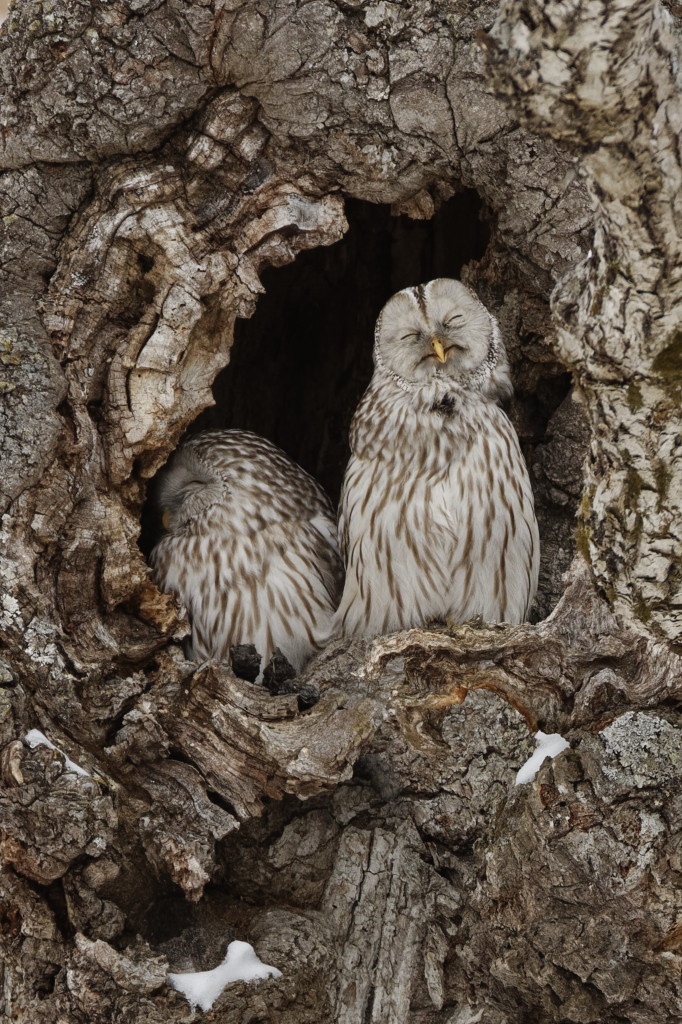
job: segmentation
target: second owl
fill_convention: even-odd
[[[149,556],[155,581],[162,590],[176,593],[186,607],[192,630],[191,650],[194,660],[229,661],[232,646],[253,644],[261,658],[259,679],[278,648],[296,671],[324,644],[340,591],[341,571],[331,506],[321,487],[283,452],[263,438],[244,430],[207,431],[188,440],[177,450],[161,474],[157,500],[166,531]]]
[[[335,620],[336,632],[347,636],[380,634],[423,624],[434,617],[458,623],[479,616],[486,621],[517,623],[526,619],[538,584],[539,538],[529,477],[514,428],[496,402],[512,394],[507,359],[496,321],[471,291],[457,280],[440,279],[396,293],[386,304],[376,324],[373,378],[357,409],[351,427],[351,456],[343,483],[339,520],[341,551],[346,564],[345,588]]]

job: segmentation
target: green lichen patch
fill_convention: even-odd
[[[672,333],[665,348],[657,355],[653,362],[652,367],[664,380],[679,380],[682,376],[682,330],[678,329]]]
[[[633,466],[628,466],[626,471],[625,492],[625,496],[627,500],[628,507],[632,508],[636,507],[643,486],[643,482],[638,472]]]
[[[591,317],[600,316],[606,293],[606,288],[600,285],[594,292],[590,306],[589,312]]]
[[[636,616],[645,624],[651,620],[652,613],[651,609],[640,594],[633,603],[633,610]]]
[[[0,364],[7,366],[15,366],[21,363],[21,358],[14,350],[12,339],[4,332],[0,332]]]
[[[606,284],[609,286],[613,285],[622,272],[622,267],[619,260],[614,259],[608,262],[606,268]]]
[[[641,391],[639,385],[633,381],[628,386],[626,396],[628,406],[632,412],[637,412],[642,408],[644,403]]]
[[[590,527],[585,523],[579,523],[576,529],[576,546],[578,551],[582,555],[586,562],[590,563],[590,548],[589,544],[590,540]]]

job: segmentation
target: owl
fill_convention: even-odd
[[[191,655],[194,660],[229,661],[231,646],[253,644],[261,657],[259,679],[278,647],[297,672],[328,637],[332,616],[339,600],[342,582],[342,567],[338,552],[335,521],[328,498],[316,482],[277,447],[255,434],[237,430],[218,430],[201,433],[180,446],[161,473],[157,497],[165,533],[150,554],[153,578],[161,590],[177,594],[186,608],[191,628]]]
[[[485,621],[516,623],[526,620],[538,584],[539,538],[529,477],[514,428],[497,402],[512,393],[508,364],[497,323],[475,295],[458,280],[438,279],[397,292],[385,305],[375,326],[374,375],[355,413],[351,427],[351,456],[343,482],[339,518],[341,552],[346,565],[345,586],[334,624],[335,633],[346,636],[374,635],[417,626],[436,618],[457,624],[479,616]]]

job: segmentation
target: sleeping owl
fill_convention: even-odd
[[[508,365],[497,323],[473,292],[457,280],[439,279],[398,292],[385,305],[376,324],[373,376],[351,423],[351,455],[343,483],[339,516],[340,549],[346,566],[345,586],[335,620],[335,633],[347,636],[379,634],[420,625],[437,618],[456,624],[480,616],[484,621],[518,623],[526,619],[538,585],[539,541],[530,480],[514,428],[497,402],[512,393]]]
[[[231,647],[253,644],[261,658],[259,679],[278,648],[297,672],[328,637],[331,621],[340,596],[342,572],[331,505],[322,488],[288,456],[262,437],[240,430],[220,430],[201,433],[180,446],[161,473],[157,498],[166,532],[150,554],[153,578],[161,590],[176,593],[185,605],[191,627],[191,654],[194,660],[229,661]]]

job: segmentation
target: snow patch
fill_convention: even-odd
[[[74,762],[59,748],[48,739],[43,733],[36,729],[32,729],[23,737],[24,741],[32,748],[39,746],[45,746],[60,753],[64,759],[66,769],[80,775],[89,777],[90,773]]]
[[[250,982],[272,976],[276,978],[283,976],[277,968],[262,963],[251,945],[245,942],[233,941],[228,946],[224,961],[213,970],[201,972],[169,973],[167,977],[168,984],[185,996],[192,1008],[198,1007],[204,1011],[209,1010],[226,985],[238,981]]]
[[[523,785],[533,780],[545,759],[554,758],[564,750],[571,746],[560,734],[548,734],[538,731],[535,735],[536,749],[532,755],[518,771],[516,777],[516,785]]]

